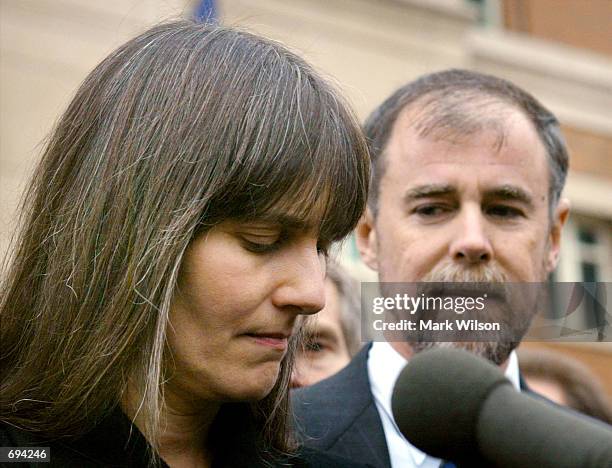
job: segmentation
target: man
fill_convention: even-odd
[[[359,283],[337,264],[330,261],[327,266],[327,275],[325,281],[325,289],[326,305],[319,313],[308,319],[304,327],[305,343],[304,348],[298,350],[291,380],[291,388],[298,388],[311,385],[333,375],[346,366],[361,347],[361,338],[359,333],[360,311]]]
[[[568,168],[568,156],[556,118],[532,97],[511,83],[494,77],[463,70],[451,70],[424,76],[398,90],[373,112],[365,124],[374,169],[368,209],[357,229],[357,242],[365,263],[378,272],[380,282],[544,282],[557,263],[562,228],[568,216],[568,202],[560,197]],[[439,467],[442,461],[419,451],[400,434],[392,417],[390,400],[394,382],[405,364],[415,352],[437,344],[433,343],[384,342],[365,347],[342,372],[331,378],[295,394],[294,405],[298,425],[306,434],[305,443],[380,467]],[[450,345],[466,348],[498,364],[516,387],[520,387],[517,361],[514,352],[515,342],[457,342]],[[512,326],[522,327],[525,316],[506,317]]]

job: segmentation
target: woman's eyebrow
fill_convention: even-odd
[[[268,213],[257,217],[252,222],[269,224],[277,226],[285,230],[299,230],[301,231],[313,229],[316,227],[315,223],[311,220],[307,220],[303,218],[288,214],[274,213]]]

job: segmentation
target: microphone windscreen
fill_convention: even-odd
[[[395,385],[392,397],[392,412],[399,429],[412,444],[427,454],[443,459],[466,460],[478,459],[477,446],[477,426],[480,409],[490,393],[500,385],[511,385],[496,366],[464,350],[438,348],[418,353],[411,357],[409,364],[403,369]]]

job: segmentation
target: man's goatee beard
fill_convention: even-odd
[[[427,349],[436,348],[447,348],[464,349],[476,355],[484,358],[497,365],[500,365],[506,361],[511,353],[517,346],[518,342],[497,341],[489,342],[423,342],[411,342],[410,344],[414,352],[419,352]],[[504,273],[493,267],[489,266],[480,266],[468,269],[449,264],[437,270],[433,270],[422,279],[423,282],[436,282],[440,283],[447,282],[500,283],[507,282],[507,277]]]
[[[462,349],[470,352],[489,361],[498,366],[504,363],[519,343],[517,342],[501,342],[414,342],[410,343],[412,350],[416,353],[429,349],[437,348],[458,349]]]

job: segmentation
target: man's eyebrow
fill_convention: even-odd
[[[457,189],[453,186],[448,184],[427,184],[411,188],[405,192],[403,199],[406,203],[417,199],[432,197],[453,195],[457,193]]]
[[[517,201],[533,207],[533,198],[527,191],[517,186],[507,184],[501,186],[486,190],[484,197],[486,199],[500,199],[512,201]]]

